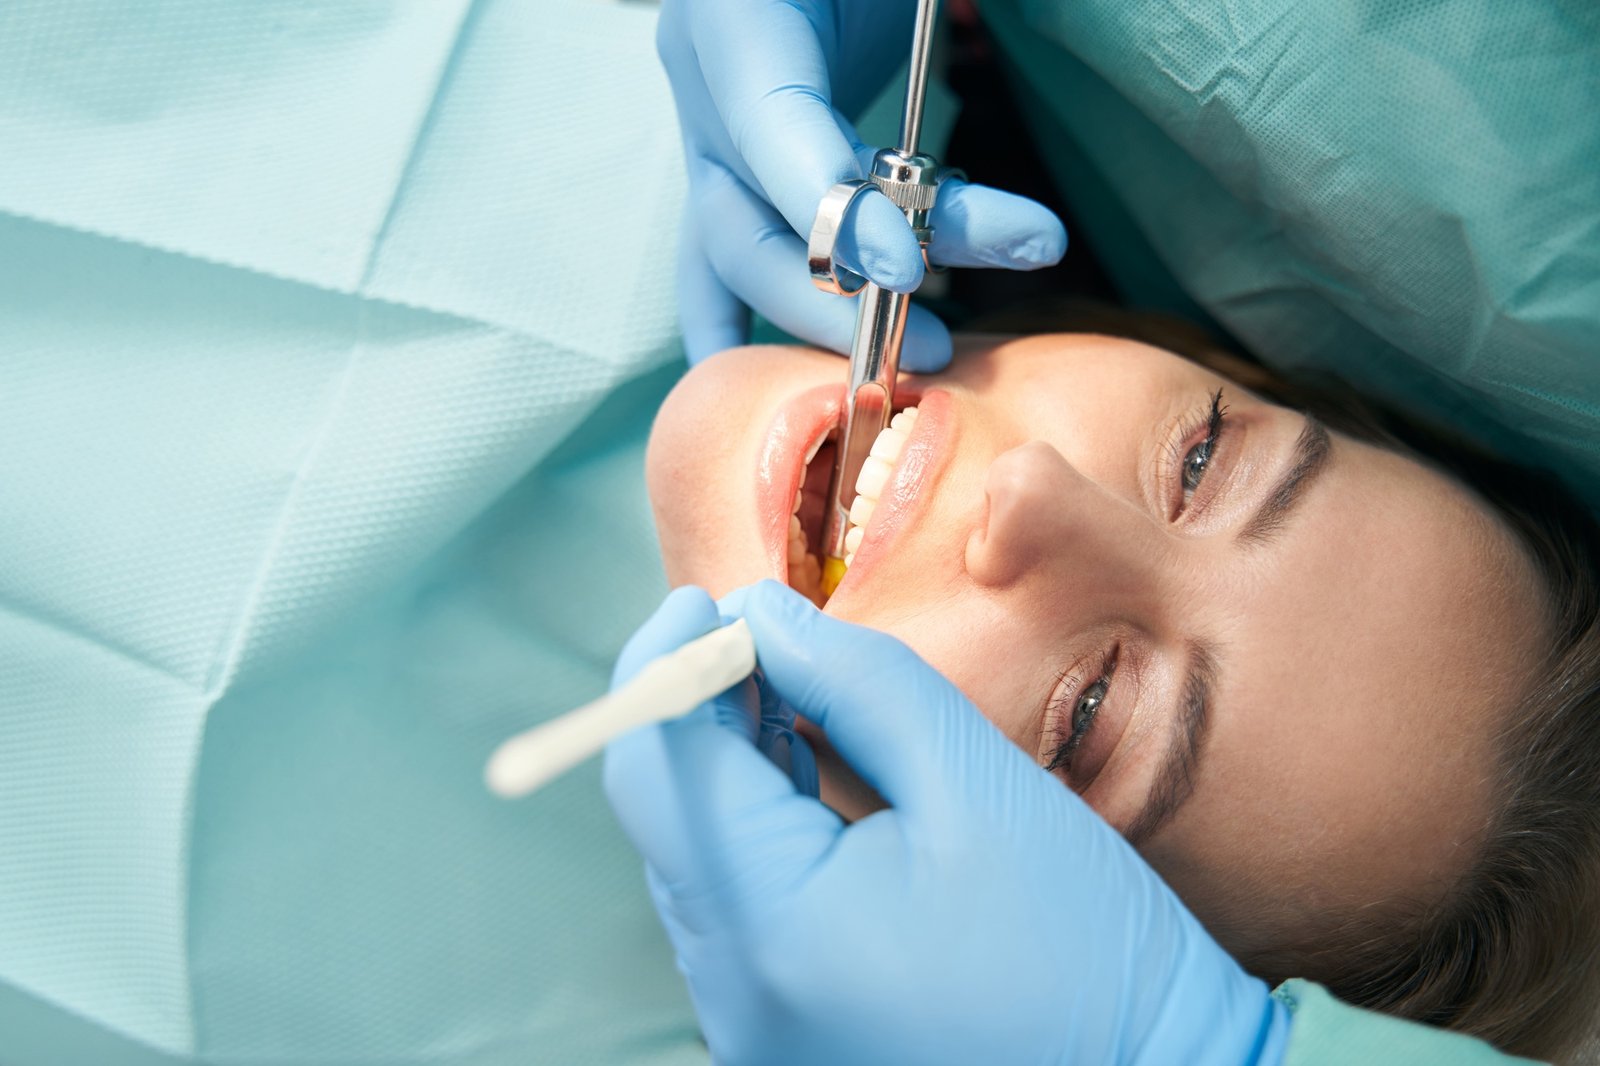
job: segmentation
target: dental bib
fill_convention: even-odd
[[[0,485],[0,1043],[5,1063],[111,1066],[523,1066],[530,1062],[704,1066],[708,1057],[631,848],[618,830],[590,765],[521,805],[485,793],[481,763],[498,740],[603,691],[617,649],[665,592],[641,471],[649,419],[682,367],[670,271],[659,271],[681,208],[682,164],[670,92],[654,56],[651,8],[581,2],[51,4],[0,6]],[[627,195],[574,177],[627,160],[658,177]]]

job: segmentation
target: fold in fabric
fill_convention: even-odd
[[[152,3],[6,4],[0,20],[0,486],[0,961],[0,1033],[32,1063],[704,1063],[707,1057],[632,852],[612,823],[591,765],[523,804],[502,804],[482,789],[481,763],[497,740],[598,693],[618,647],[665,591],[641,478],[649,417],[678,371],[670,263],[683,173],[669,91],[653,55],[654,11],[628,4]],[[593,178],[627,168],[651,177],[623,188]]]

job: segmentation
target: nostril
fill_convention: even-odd
[[[1019,576],[1017,544],[1018,525],[1028,519],[1019,505],[1025,499],[1027,485],[1025,476],[1020,470],[995,464],[985,478],[983,503],[978,519],[969,535],[965,553],[967,569],[978,583],[997,587],[1009,584]]]
[[[964,555],[965,567],[972,579],[978,584],[997,588],[1010,584],[1017,575],[1012,556],[1007,550],[1003,530],[1005,519],[1002,508],[990,494],[986,493],[985,502],[978,520],[968,535]]]

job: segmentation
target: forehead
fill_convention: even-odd
[[[1337,436],[1332,466],[1280,541],[1251,561],[1250,593],[1233,597],[1229,615],[1218,620],[1221,659],[1211,727],[1191,801],[1146,848],[1158,865],[1170,864],[1175,881],[1197,869],[1237,871],[1263,888],[1315,904],[1365,901],[1421,890],[1450,877],[1470,859],[1491,806],[1495,764],[1494,731],[1514,709],[1542,628],[1535,578],[1511,539],[1480,502],[1443,475],[1400,455]]]
[[[942,377],[961,382],[980,391],[1030,394],[1042,389],[1047,394],[1060,389],[1094,389],[1108,395],[1214,376],[1205,366],[1161,348],[1125,338],[1098,334],[1044,334],[1022,337],[999,337],[972,335],[957,338],[958,354]]]

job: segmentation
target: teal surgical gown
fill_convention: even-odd
[[[1283,1066],[1361,1066],[1365,1064],[1392,1063],[1413,1066],[1511,1066],[1532,1061],[1503,1054],[1482,1042],[1458,1033],[1435,1029],[1352,1007],[1335,999],[1322,986],[1302,980],[1287,981],[1273,993],[1287,1004],[1294,1019]]]

